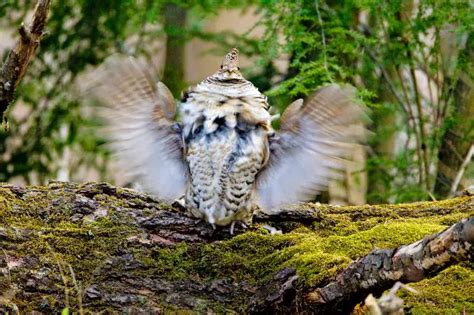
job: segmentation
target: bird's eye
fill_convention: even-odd
[[[237,68],[240,72],[240,67],[238,67]]]
[[[220,69],[223,69],[223,65],[222,66],[221,64]]]
[[[194,134],[200,134],[203,129],[203,126],[197,126],[194,130]]]

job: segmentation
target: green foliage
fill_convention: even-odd
[[[58,175],[65,152],[77,157],[68,168],[73,171],[85,166],[95,168],[106,179],[108,153],[101,145],[103,141],[94,129],[97,125],[90,105],[80,101],[71,89],[87,68],[99,64],[109,55],[116,52],[152,57],[149,47],[168,34],[186,41],[196,38],[217,43],[220,48],[212,53],[221,55],[232,46],[239,47],[242,53],[255,57],[255,65],[242,71],[270,98],[270,102],[281,111],[295,98],[307,96],[318,87],[331,82],[348,82],[357,86],[361,97],[372,109],[372,129],[374,133],[370,159],[367,166],[370,182],[369,202],[390,202],[426,199],[433,187],[434,175],[430,168],[436,169],[438,151],[446,129],[458,119],[453,117],[453,90],[463,70],[472,76],[473,63],[467,52],[474,27],[474,16],[468,1],[421,1],[414,8],[414,1],[374,1],[366,0],[332,1],[233,0],[157,1],[148,0],[106,1],[81,0],[77,1],[53,1],[47,35],[41,43],[41,48],[18,91],[17,103],[21,103],[27,113],[15,119],[15,105],[10,108],[9,130],[0,130],[0,182],[19,176],[29,182],[43,182]],[[208,20],[216,16],[223,9],[256,10],[260,21],[241,36],[231,32],[205,32],[203,27]],[[2,0],[0,4],[0,25],[14,27],[19,25],[33,5],[33,1],[18,1]],[[184,29],[163,26],[163,8],[169,2],[187,10],[188,21]],[[439,89],[424,99],[414,91],[414,71],[424,72]],[[442,50],[442,34],[445,30],[453,41],[451,56]],[[281,74],[274,62],[283,56],[289,56],[289,68]],[[259,26],[265,31],[259,39],[249,37],[250,32]],[[417,103],[421,103],[424,113],[418,116]]]
[[[271,88],[268,92],[275,104],[275,98],[294,98],[308,95],[317,87],[332,81],[349,82],[370,93],[372,106],[374,139],[371,145],[373,149],[368,165],[370,188],[369,200],[373,202],[385,202],[410,201],[428,198],[433,188],[434,174],[429,168],[437,166],[437,154],[447,127],[446,122],[452,121],[454,88],[463,70],[472,69],[472,58],[465,57],[469,47],[463,43],[474,28],[474,15],[469,3],[461,1],[421,1],[416,7],[413,1],[355,1],[261,1],[260,6],[263,16],[259,24],[266,28],[265,36],[258,42],[256,53],[260,55],[260,64],[267,65],[283,53],[291,56],[290,68],[283,81]],[[435,92],[429,87],[429,97],[423,97],[418,86],[424,83],[418,73],[422,73],[440,90]],[[441,49],[442,44],[451,41],[451,50]],[[471,78],[473,72],[465,71]],[[419,114],[419,104],[423,113]],[[407,139],[397,139],[401,135]],[[390,142],[403,143],[397,145]]]
[[[75,169],[82,165],[93,165],[100,171],[105,171],[104,159],[106,152],[101,146],[102,140],[92,133],[91,128],[98,123],[85,115],[88,104],[81,103],[73,92],[74,82],[87,66],[100,64],[107,56],[122,49],[126,38],[139,32],[143,27],[142,16],[149,20],[156,20],[158,10],[152,1],[139,2],[133,1],[53,1],[47,28],[48,33],[41,42],[41,49],[30,66],[23,84],[19,87],[17,101],[26,113],[16,120],[12,114],[16,107],[11,107],[9,118],[9,130],[0,129],[0,152],[9,152],[0,165],[0,181],[6,181],[11,178],[22,177],[28,182],[44,182],[56,175],[60,167],[59,161],[68,149],[77,157],[69,169]],[[5,24],[12,26],[19,25],[33,5],[31,1],[6,3],[5,11],[11,13],[3,18]],[[16,145],[8,141],[13,138],[19,138]],[[23,14],[12,14],[16,11]]]

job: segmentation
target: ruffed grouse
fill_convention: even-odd
[[[272,129],[267,99],[252,83],[243,78],[238,65],[238,50],[234,48],[226,56],[219,70],[196,86],[185,92],[179,104],[179,121],[176,121],[176,103],[171,93],[162,82],[155,83],[153,76],[146,66],[132,58],[111,60],[100,70],[96,72],[93,93],[103,105],[103,116],[106,120],[112,148],[116,154],[122,169],[127,171],[129,178],[139,181],[146,190],[165,201],[172,201],[184,196],[186,207],[195,215],[215,225],[227,225],[235,221],[247,221],[257,206],[266,212],[276,212],[284,205],[312,199],[319,191],[323,190],[329,181],[340,173],[344,158],[356,140],[355,129],[363,113],[363,108],[354,102],[354,89],[333,84],[320,89],[305,103],[300,99],[290,104],[281,118],[281,126],[277,133]]]

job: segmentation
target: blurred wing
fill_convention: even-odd
[[[304,105],[301,99],[294,102],[287,108],[281,119],[281,128],[278,133],[277,139],[270,144],[270,157],[267,165],[258,176],[256,183],[258,202],[263,211],[270,213],[278,211],[281,206],[313,199],[318,192],[325,190],[330,180],[341,176],[341,171],[344,167],[344,158],[349,155],[358,139],[365,134],[361,119],[365,116],[363,107],[355,103],[355,89],[349,86],[342,87],[333,84],[318,90]]]
[[[145,189],[163,200],[172,201],[184,194],[187,180],[187,168],[183,160],[181,135],[174,129],[175,103],[174,98],[166,86],[160,82],[156,85],[151,74],[145,65],[132,58],[122,59],[116,57],[109,60],[100,68],[93,72],[92,82],[86,83],[91,96],[98,100],[101,105],[101,116],[107,122],[106,133],[110,141],[110,145],[117,158],[118,166],[125,172],[128,179],[133,181],[137,180]]]

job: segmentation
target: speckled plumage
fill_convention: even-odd
[[[257,205],[267,212],[274,212],[286,204],[310,199],[327,185],[328,181],[338,175],[342,160],[356,139],[356,127],[364,110],[352,100],[354,89],[331,85],[320,90],[305,104],[299,100],[290,105],[282,117],[281,128],[276,136],[272,126],[266,97],[250,82],[244,79],[238,67],[238,51],[234,48],[225,58],[221,67],[217,72],[183,94],[179,109],[180,122],[174,122],[175,104],[166,86],[160,82],[156,86],[146,67],[133,59],[109,61],[104,68],[95,75],[96,79],[91,90],[104,106],[103,116],[110,128],[109,134],[113,150],[125,169],[130,171],[130,177],[143,183],[146,190],[167,201],[171,201],[184,195],[186,206],[195,215],[215,225],[226,225],[236,221],[248,221]]]
[[[238,68],[237,50],[233,50],[226,58],[221,69],[216,73],[185,93],[181,106],[181,114],[183,125],[184,156],[189,167],[190,179],[185,198],[186,204],[196,216],[202,217],[212,224],[225,225],[237,220],[245,221],[251,217],[252,207],[255,203],[253,194],[256,175],[266,162],[268,155],[268,135],[273,132],[270,122],[271,117],[267,111],[268,105],[265,97],[248,81],[242,77]]]

